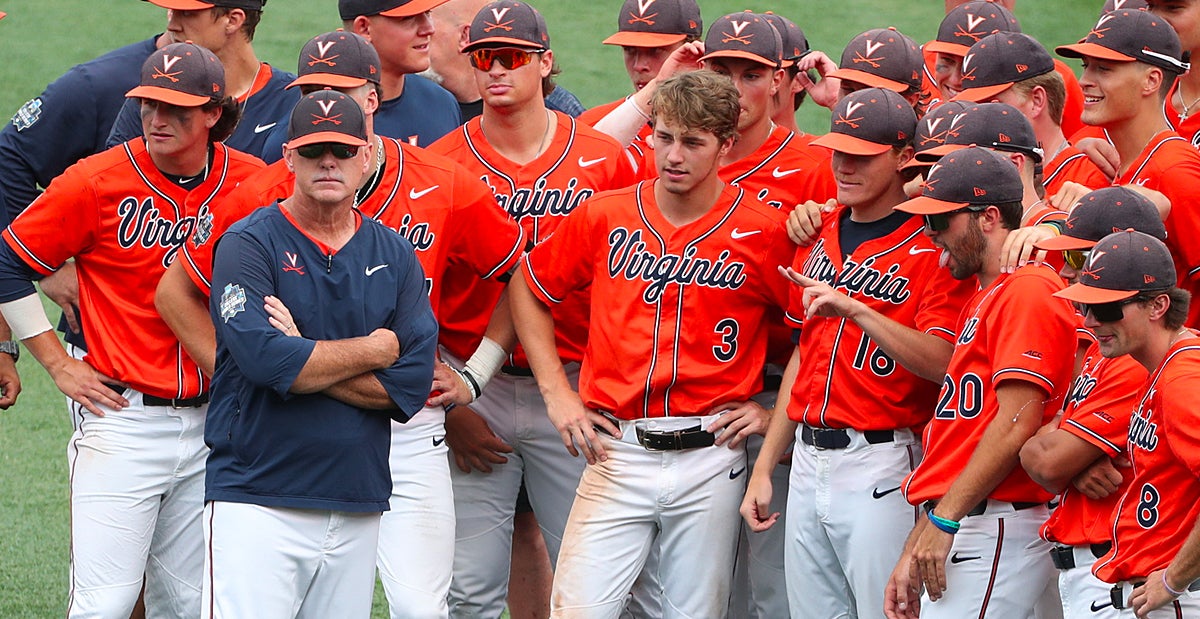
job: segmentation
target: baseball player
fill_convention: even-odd
[[[1020,110],[1029,120],[1046,160],[1043,164],[1042,179],[1047,197],[1056,195],[1066,182],[1074,182],[1093,189],[1107,186],[1110,182],[1089,158],[1067,141],[1062,126],[1065,97],[1065,86],[1052,58],[1042,45],[1028,35],[1010,32],[996,32],[982,38],[969,48],[965,56],[971,58],[969,73],[960,78],[964,87],[954,98],[979,103],[993,101],[1008,104]]]
[[[435,7],[431,10],[436,26],[429,50],[430,67],[422,73],[452,93],[458,102],[462,123],[482,115],[483,100],[474,76],[474,70],[466,56],[460,52],[462,41],[474,17],[489,0],[450,0]],[[555,84],[544,99],[548,108],[577,118],[585,112],[584,106],[574,94],[561,85]]]
[[[229,229],[214,252],[213,282],[222,292],[211,300],[212,319],[218,333],[214,399],[205,438],[212,450],[206,469],[204,617],[370,617],[381,512],[387,510],[392,487],[388,460],[390,419],[405,422],[422,408],[432,379],[437,329],[421,269],[411,243],[354,210],[355,193],[373,155],[363,112],[351,97],[333,90],[303,96],[291,119],[285,160],[296,176],[294,193],[288,199],[258,210]],[[278,315],[276,301],[291,311]]]
[[[1050,546],[1038,536],[1051,495],[1034,483],[1017,464],[1018,449],[1061,408],[1074,360],[1076,315],[1070,305],[1050,296],[1064,286],[1051,267],[1031,263],[1011,273],[1001,273],[999,255],[1007,233],[1020,227],[1022,186],[1018,171],[1006,158],[985,148],[971,147],[946,155],[930,170],[921,195],[895,208],[926,217],[926,233],[942,251],[939,262],[957,279],[977,280],[981,287],[962,310],[955,330],[957,337],[932,417],[923,434],[924,458],[901,486],[908,503],[922,507],[925,516],[916,523],[886,588],[884,612],[889,618],[914,617],[930,618],[978,616],[1029,617],[1051,579],[1053,567],[1045,558]]]
[[[296,77],[258,60],[252,45],[255,29],[260,21],[266,0],[150,0],[153,4],[169,9],[166,37],[175,42],[192,41],[213,51],[228,69],[228,90],[241,105],[241,121],[225,143],[231,148],[258,156],[263,150],[268,131],[290,112],[297,100],[297,94],[283,89]],[[143,135],[137,105],[127,102],[116,117],[106,143],[109,147]]]
[[[1001,2],[982,0],[972,0],[968,2],[956,2],[952,8],[948,2],[946,14],[939,27],[937,38],[922,46],[923,64],[923,96],[931,107],[954,98],[963,90],[970,87],[969,79],[964,85],[963,76],[972,72],[972,68],[966,58],[971,47],[985,36],[998,32],[1021,33],[1021,28],[1010,7]],[[1083,94],[1074,72],[1064,63],[1054,60],[1054,71],[1062,78],[1065,94],[1061,124],[1066,135],[1071,135],[1083,127],[1080,117],[1083,107]]]
[[[793,291],[787,318],[802,329],[787,370],[775,416],[750,480],[741,511],[753,530],[774,526],[778,511],[770,508],[773,466],[794,436],[796,443],[787,498],[786,570],[791,617],[875,616],[882,607],[884,586],[918,512],[895,491],[922,455],[913,429],[928,421],[953,345],[955,319],[972,289],[937,267],[938,251],[922,233],[922,219],[891,209],[905,200],[903,164],[912,156],[911,140],[918,122],[909,102],[894,91],[875,88],[850,93],[836,106],[831,131],[813,143],[833,150],[833,170],[839,186],[839,203],[812,249],[797,254],[793,279],[801,285]],[[868,406],[857,399],[864,394],[889,393],[887,399]]]
[[[631,163],[619,144],[563,114],[546,110],[542,86],[554,63],[544,19],[529,4],[506,0],[487,4],[473,19],[464,50],[470,57],[485,104],[483,114],[433,145],[431,151],[455,157],[492,188],[498,202],[522,227],[535,244],[551,235],[565,216],[593,194],[626,186],[634,181]],[[460,455],[456,441],[474,457],[452,470],[457,524],[454,575],[450,592],[452,616],[500,616],[507,587],[513,511],[520,482],[523,477],[552,561],[557,557],[562,532],[583,464],[563,452],[523,353],[515,354],[471,407],[460,406],[447,414],[447,437],[456,458]],[[444,358],[454,365],[473,353],[485,331],[489,313],[499,300],[503,287],[493,282],[470,281],[453,265],[447,269],[439,319]],[[578,364],[586,336],[587,293],[575,293],[557,312],[561,355]]]
[[[811,141],[814,137],[803,132],[797,124],[795,115],[807,94],[805,85],[811,83],[806,75],[802,77],[799,60],[811,51],[806,37],[801,29],[791,20],[767,10],[763,15],[780,34],[783,52],[782,68],[785,72],[784,82],[777,92],[774,101],[772,120],[775,124],[785,127],[807,141]]]
[[[1033,479],[1049,491],[1061,495],[1060,504],[1042,530],[1042,537],[1056,544],[1050,556],[1059,573],[1059,587],[1065,619],[1117,617],[1117,610],[1111,607],[1110,587],[1091,574],[1092,565],[1111,548],[1113,511],[1128,482],[1127,477],[1103,491],[1107,496],[1096,498],[1097,484],[1084,484],[1078,490],[1070,486],[1072,480],[1094,464],[1124,455],[1130,413],[1136,406],[1136,393],[1147,377],[1147,371],[1130,356],[1104,358],[1093,336],[1080,369],[1069,391],[1061,421],[1031,439],[1020,449],[1021,464]],[[1078,281],[1088,255],[1095,243],[1115,229],[1139,229],[1162,240],[1167,234],[1154,203],[1135,191],[1122,187],[1108,187],[1087,194],[1073,208],[1064,235],[1038,243],[1039,249],[1067,252],[1069,259],[1060,272],[1068,281]]]
[[[1126,471],[1132,476],[1111,517],[1112,549],[1097,561],[1093,571],[1100,580],[1113,584],[1110,600],[1120,617],[1157,618],[1195,616],[1200,610],[1200,601],[1187,592],[1200,574],[1196,567],[1197,541],[1194,531],[1200,519],[1200,490],[1196,478],[1192,383],[1200,366],[1200,348],[1194,332],[1184,327],[1190,295],[1172,284],[1177,280],[1173,259],[1164,243],[1150,235],[1130,230],[1111,234],[1100,240],[1090,252],[1079,282],[1057,295],[1085,305],[1086,324],[1097,336],[1100,352],[1110,360],[1126,354],[1149,372],[1149,377],[1137,392],[1128,430],[1126,451],[1132,466]]]
[[[582,451],[588,461],[565,532],[552,597],[552,617],[617,617],[652,547],[659,547],[663,608],[667,614],[696,617],[724,616],[738,530],[737,505],[744,488],[745,436],[763,429],[767,413],[749,398],[759,391],[766,354],[765,308],[783,303],[787,287],[774,271],[794,254],[779,212],[753,200],[746,190],[722,183],[716,164],[734,140],[739,113],[738,92],[722,77],[703,71],[685,73],[662,83],[653,101],[658,179],[597,196],[569,215],[552,237],[531,252],[510,293],[518,331],[547,401],[547,411],[572,456]],[[594,302],[578,393],[571,384],[555,345],[552,307],[577,290],[591,287]]]
[[[150,615],[191,616],[199,615],[202,562],[201,508],[205,448],[202,441],[208,382],[154,310],[152,284],[170,263],[193,230],[240,180],[262,167],[260,161],[219,144],[237,122],[237,102],[226,96],[223,68],[214,54],[193,44],[172,44],[152,54],[142,66],[140,85],[127,94],[141,102],[146,135],[71,166],[3,233],[5,244],[0,249],[0,308],[21,340],[75,405],[76,429],[68,446],[71,498],[71,582],[68,616],[128,617],[146,578],[146,605]],[[90,349],[82,361],[68,357],[52,331],[30,282],[48,274],[73,256],[79,272],[81,309],[93,319],[82,324]]]
[[[868,30],[857,35],[848,42],[842,54],[840,65],[821,63],[817,65],[819,71],[826,66],[835,67],[832,71],[822,74],[823,80],[817,84],[827,90],[838,89],[835,97],[824,96],[820,100],[830,101],[830,107],[844,95],[859,89],[875,87],[890,89],[906,97],[920,118],[927,107],[920,97],[920,54],[916,42],[893,27]],[[814,55],[812,63],[821,58]]]
[[[460,125],[460,120],[449,92],[423,76],[413,75],[429,68],[429,47],[434,31],[431,9],[440,4],[440,0],[339,0],[339,11],[345,30],[362,36],[375,47],[380,57],[380,73],[374,81],[380,85],[380,103],[374,113],[374,129],[378,135],[399,139],[413,145],[427,146]],[[265,141],[261,155],[264,161],[272,163],[280,159],[286,136],[286,121],[274,126]],[[331,48],[313,50],[300,60],[301,64],[320,68],[336,61]]]
[[[371,45],[360,36],[338,30],[312,38],[301,53],[302,59],[324,47],[337,61],[309,67],[302,61],[297,83],[303,90],[334,86],[361,103],[366,115],[368,139],[378,150],[356,196],[359,211],[410,239],[424,270],[431,301],[437,305],[447,264],[462,264],[473,277],[507,278],[525,246],[521,228],[498,207],[488,188],[450,160],[391,138],[376,136],[371,129],[371,111],[377,108],[378,57]],[[393,475],[391,506],[380,524],[379,569],[393,617],[444,617],[453,557],[454,514],[442,408],[433,405],[405,424],[394,423],[390,457]],[[214,241],[233,223],[258,207],[292,195],[296,179],[282,160],[246,181],[226,201],[205,237],[196,237],[184,248],[184,258],[163,277],[157,299],[164,316],[196,356],[211,359],[215,349],[214,332],[196,324],[198,312],[207,311]],[[514,336],[491,335],[511,347]],[[476,369],[483,385],[490,375]]]
[[[1200,245],[1185,241],[1200,235],[1200,216],[1188,206],[1195,201],[1200,185],[1200,154],[1168,125],[1162,113],[1163,99],[1170,86],[1189,65],[1183,61],[1179,38],[1169,24],[1155,14],[1138,10],[1119,10],[1105,14],[1082,43],[1056,48],[1061,56],[1083,58],[1086,64],[1081,81],[1089,98],[1095,101],[1084,109],[1083,120],[1089,125],[1101,128],[1113,144],[1121,162],[1113,185],[1137,185],[1162,192],[1174,207],[1165,221],[1181,287],[1190,290],[1200,289],[1197,278],[1200,273]],[[1193,306],[1188,325],[1200,324],[1200,310]],[[1145,81],[1144,88],[1135,86]]]

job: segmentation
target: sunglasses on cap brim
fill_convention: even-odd
[[[469,61],[474,68],[483,71],[490,71],[494,63],[499,62],[505,69],[514,70],[531,63],[536,55],[544,50],[529,50],[517,48],[481,48],[468,52]]]
[[[297,154],[307,159],[319,159],[328,151],[337,159],[345,160],[355,157],[359,151],[359,146],[336,143],[317,143],[301,146],[296,148]]]

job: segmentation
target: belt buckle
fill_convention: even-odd
[[[1122,583],[1116,583],[1110,590],[1110,601],[1114,609],[1119,610],[1125,609],[1123,597]]]

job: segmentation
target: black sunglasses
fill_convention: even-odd
[[[923,217],[925,226],[930,230],[934,232],[940,232],[948,229],[950,222],[950,217],[961,213],[972,212],[978,212],[983,210],[987,207],[968,206],[955,210],[943,213],[924,215]]]
[[[355,146],[337,143],[316,143],[298,147],[296,151],[300,156],[309,159],[317,159],[323,156],[327,150],[337,159],[345,160],[355,157],[359,151],[359,147]]]
[[[1124,318],[1123,306],[1145,300],[1141,295],[1137,295],[1126,300],[1095,304],[1083,304],[1082,307],[1084,314],[1091,313],[1095,320],[1102,323],[1107,323],[1118,322]]]

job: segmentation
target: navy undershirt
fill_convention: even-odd
[[[857,222],[850,220],[851,210],[847,209],[840,215],[839,242],[844,258],[848,256],[863,243],[868,241],[886,236],[900,228],[912,215],[908,213],[897,211],[881,219],[870,222]]]

